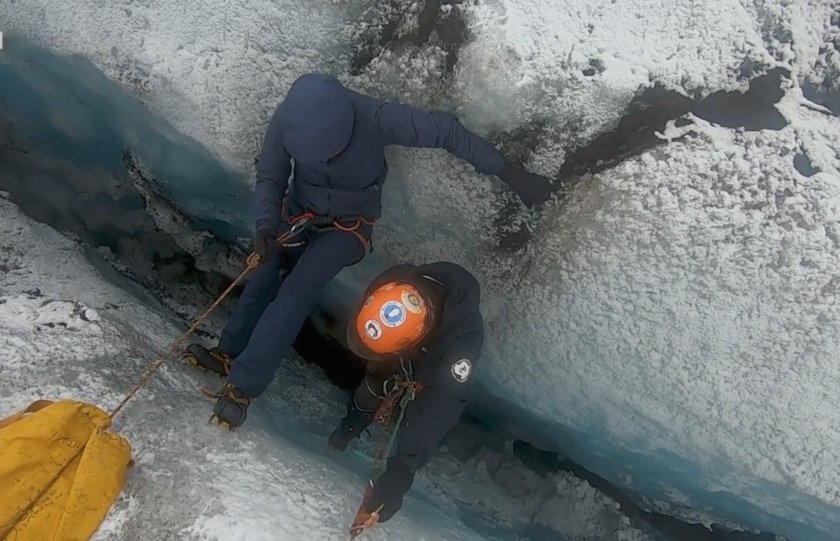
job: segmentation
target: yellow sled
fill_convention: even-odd
[[[131,449],[127,440],[107,430],[108,414],[95,406],[75,401],[54,402],[43,400],[33,403],[27,408],[0,421],[0,541],[83,541],[89,539],[97,529],[121,490],[131,459]]]

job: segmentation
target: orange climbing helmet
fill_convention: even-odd
[[[347,330],[347,339],[350,350],[361,357],[372,360],[381,360],[399,355],[415,347],[425,338],[432,326],[433,310],[429,302],[415,286],[401,282],[389,282],[371,292],[354,318],[349,322]]]

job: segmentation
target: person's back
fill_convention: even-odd
[[[341,86],[336,79],[319,75],[307,75],[297,80],[278,109],[268,129],[279,131],[283,147],[290,157],[295,157],[294,180],[291,184],[291,201],[296,207],[293,212],[312,211],[321,216],[361,215],[370,220],[379,218],[381,211],[378,194],[387,175],[387,166],[384,156],[385,141],[375,124],[376,100],[355,94]],[[275,174],[276,168],[266,154],[279,153],[276,144],[265,150],[257,165],[258,182],[263,178],[269,178],[274,182],[282,181]],[[354,195],[359,192],[370,195]]]
[[[407,105],[386,102],[346,89],[334,78],[319,74],[310,74],[297,79],[276,111],[269,126],[263,151],[257,163],[257,191],[268,204],[262,206],[263,218],[268,222],[277,221],[275,204],[278,190],[285,190],[290,171],[290,157],[295,159],[294,176],[290,186],[291,201],[295,206],[293,213],[310,211],[320,216],[378,219],[381,215],[381,190],[388,171],[384,148],[389,145],[446,149],[454,155],[473,164],[477,172],[485,174],[498,174],[506,164],[502,154],[486,141],[468,130],[451,114],[439,111],[423,111]]]

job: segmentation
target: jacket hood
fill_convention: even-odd
[[[284,141],[286,149],[297,162],[310,163],[326,160],[344,150],[348,145],[352,135],[355,119],[355,115],[349,94],[337,79],[323,74],[308,74],[297,79],[290,89],[284,101],[283,111],[284,119]]]

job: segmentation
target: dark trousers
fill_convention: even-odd
[[[354,234],[332,230],[312,235],[304,246],[285,250],[279,255],[263,263],[253,271],[222,334],[219,344],[220,350],[234,358],[229,381],[249,397],[257,397],[267,388],[280,364],[289,351],[306,318],[312,310],[317,294],[346,266],[354,264],[364,256],[364,247]],[[291,268],[281,282],[279,274],[282,268]]]

